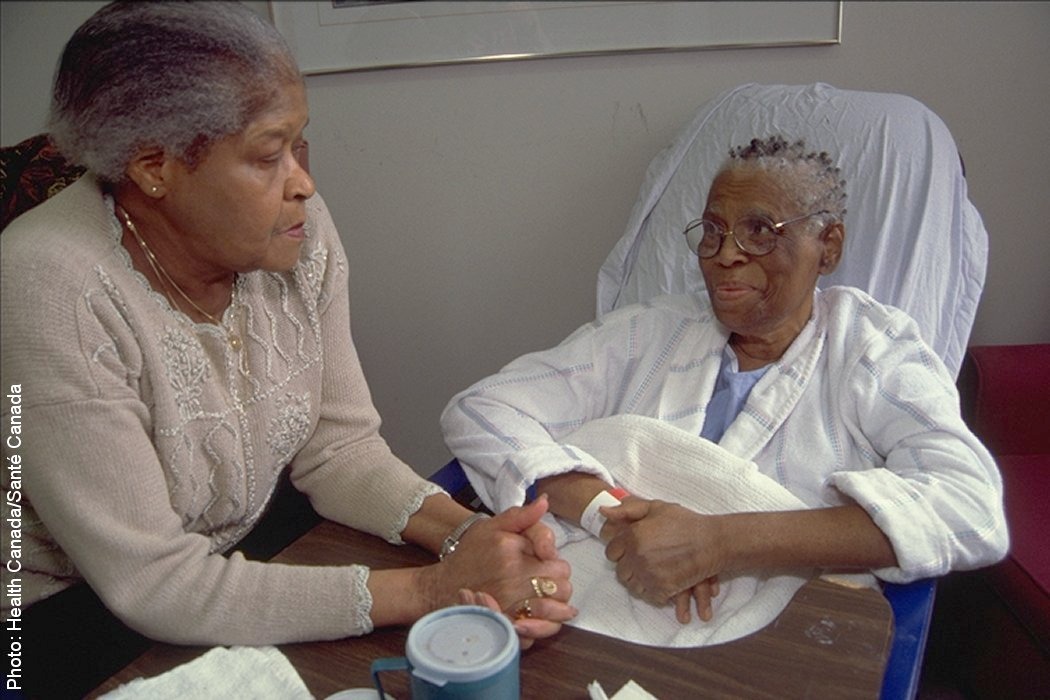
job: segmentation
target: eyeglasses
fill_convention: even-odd
[[[700,258],[705,259],[713,257],[718,253],[726,236],[732,236],[737,247],[742,251],[754,256],[762,256],[771,252],[776,246],[778,237],[784,234],[784,227],[812,217],[831,213],[825,209],[798,217],[776,223],[763,216],[748,216],[737,220],[730,231],[723,224],[707,219],[701,219],[690,222],[683,232],[690,250]]]

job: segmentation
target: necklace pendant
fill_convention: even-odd
[[[239,352],[242,346],[242,340],[238,334],[229,331],[228,336],[228,341],[231,348],[235,351]]]

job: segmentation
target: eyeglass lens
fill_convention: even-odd
[[[735,244],[746,253],[754,255],[763,255],[768,253],[775,247],[777,235],[769,221],[756,217],[745,217],[734,224],[732,234]],[[704,220],[687,230],[689,246],[702,258],[710,258],[717,254],[725,237],[730,235],[723,226],[710,221]]]

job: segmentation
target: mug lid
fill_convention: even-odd
[[[379,693],[375,688],[353,688],[340,691],[326,697],[324,700],[381,700]],[[393,700],[392,696],[384,693],[384,697],[389,700]]]
[[[486,678],[506,667],[518,654],[519,642],[514,628],[505,616],[482,606],[454,606],[429,613],[414,624],[410,630],[406,645],[406,654],[414,674],[436,685],[442,685],[448,682],[468,682]]]

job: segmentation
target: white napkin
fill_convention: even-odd
[[[622,415],[591,421],[562,441],[589,452],[611,472],[617,484],[637,496],[674,502],[704,514],[806,509],[807,505],[770,477],[762,474],[754,463],[732,455],[714,443],[656,419],[638,416]],[[751,634],[773,621],[805,582],[817,574],[816,569],[719,576],[720,594],[712,600],[713,619],[706,623],[693,614],[691,623],[683,625],[675,619],[673,606],[657,607],[631,596],[616,578],[614,565],[604,557],[604,544],[581,529],[561,521],[558,535],[568,535],[566,544],[559,543],[561,555],[572,565],[573,603],[580,613],[569,625],[645,645],[671,647],[693,647],[727,642]],[[871,575],[862,578],[864,585],[875,585]]]
[[[633,680],[629,680],[625,685],[610,698],[606,694],[604,690],[598,681],[593,681],[587,688],[590,700],[656,700],[658,699],[643,688]]]
[[[274,646],[262,647],[216,647],[198,658],[153,678],[138,678],[102,696],[102,700],[185,700],[190,697],[196,700],[255,700],[261,698],[280,698],[284,700],[314,700],[301,678],[286,657]]]

